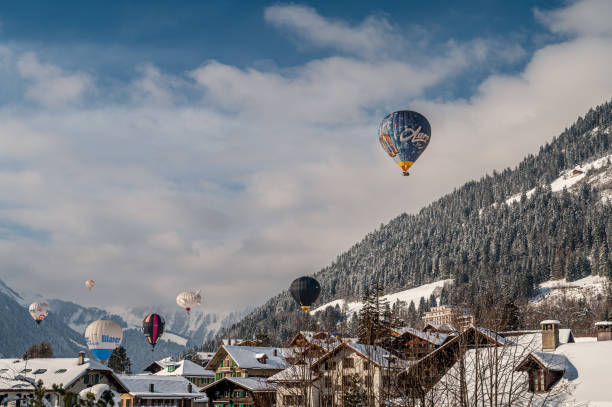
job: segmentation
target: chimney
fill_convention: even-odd
[[[81,351],[78,354],[78,359],[77,364],[79,365],[83,365],[84,363],[85,356],[85,352]]]
[[[597,341],[608,341],[612,340],[612,321],[602,321],[595,323],[595,325],[597,332]]]
[[[154,385],[155,384],[151,383],[149,385],[149,392],[152,393],[154,392]]]
[[[188,393],[192,393],[192,385],[193,384],[189,383],[187,388],[188,392]]]
[[[540,323],[541,324],[542,342],[542,351],[546,352],[553,351],[558,347],[559,343],[559,328],[560,322],[557,320],[545,320]]]

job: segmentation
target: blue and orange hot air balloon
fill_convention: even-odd
[[[431,137],[431,128],[427,119],[419,113],[412,111],[397,111],[386,116],[380,124],[378,134],[381,145],[388,155],[392,157],[398,164],[402,170],[405,176],[409,175],[408,170],[419,157],[428,145]]]
[[[149,314],[144,318],[142,326],[142,331],[148,342],[152,347],[152,351],[154,351],[155,346],[162,335],[164,331],[165,323],[164,319],[158,314],[153,313]]]

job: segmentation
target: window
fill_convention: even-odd
[[[543,369],[537,369],[539,370],[532,371],[531,374],[532,383],[531,384],[532,390],[535,392],[541,392],[546,391],[545,374],[545,373]]]
[[[4,369],[0,369],[0,373],[4,373],[8,371],[8,369],[6,368],[2,368]]]
[[[99,384],[99,374],[95,374],[94,377],[94,384]]]
[[[27,373],[32,371],[32,369],[24,369],[19,373]]]
[[[220,367],[224,367],[224,361],[222,360],[220,364]]]
[[[354,359],[349,357],[345,357],[347,358],[343,358],[343,368],[353,368],[354,366]]]
[[[66,369],[59,369],[55,371],[55,374],[59,374],[64,373],[68,370]]]
[[[364,370],[368,370],[370,367],[370,365],[368,361],[364,361],[363,364],[363,368]]]
[[[366,387],[371,387],[372,383],[372,377],[368,375],[369,376],[365,376],[365,383]]]
[[[346,386],[350,386],[352,383],[352,376],[348,375],[344,375],[343,378],[343,385]]]
[[[325,367],[329,370],[335,370],[336,368],[336,361],[327,361]]]
[[[89,375],[84,375],[83,380],[84,380],[84,384],[89,384]]]
[[[168,372],[174,372],[176,370],[176,366],[174,365],[168,365]]]
[[[324,386],[327,387],[332,387],[333,383],[333,382],[331,378],[332,377],[326,376],[324,378]]]
[[[283,400],[284,404],[288,406],[301,406],[304,404],[303,401],[303,396],[301,395],[284,395]]]
[[[38,369],[32,374],[36,375],[45,373],[48,370],[46,369]]]

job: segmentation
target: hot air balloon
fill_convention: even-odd
[[[291,294],[305,312],[308,312],[311,305],[315,302],[319,295],[320,291],[320,283],[315,279],[308,276],[304,276],[296,279],[292,282],[289,290]]]
[[[45,302],[33,302],[29,307],[29,312],[38,325],[44,320],[47,315],[49,311],[49,305]]]
[[[101,360],[105,360],[109,358],[113,350],[121,344],[123,333],[121,327],[113,321],[107,320],[97,320],[90,324],[85,331],[85,337],[87,345],[95,357]]]
[[[164,331],[165,322],[163,318],[157,314],[153,313],[149,314],[144,318],[142,326],[142,330],[147,340],[152,346],[152,352],[156,344],[161,337]]]
[[[186,309],[188,314],[191,308],[197,305],[200,305],[202,300],[201,293],[201,289],[196,292],[190,291],[186,291],[179,294],[176,299],[177,304],[182,307]]]
[[[85,282],[86,288],[87,286],[88,290],[91,290],[95,285],[95,281],[90,279]]]
[[[428,145],[431,137],[431,128],[427,119],[422,115],[413,111],[397,111],[386,116],[383,120],[379,127],[379,140],[383,148],[398,164],[403,171],[403,175],[409,175],[408,170],[419,157]]]

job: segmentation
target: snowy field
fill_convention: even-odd
[[[408,304],[412,301],[414,301],[416,307],[423,296],[427,301],[436,288],[441,287],[446,283],[452,283],[453,279],[446,279],[424,285],[414,288],[383,296],[382,298],[388,301],[390,305],[396,302],[397,300],[404,301]],[[356,301],[354,302],[347,302],[347,310],[348,308],[347,316],[349,317],[354,313],[359,311],[363,306],[363,302]],[[322,305],[311,311],[314,313],[321,311],[330,306],[334,307],[337,305],[342,309],[345,300],[340,299]]]
[[[567,283],[566,279],[555,280],[551,280],[544,282],[539,285],[538,294],[530,302],[536,304],[548,299],[553,299],[562,296],[568,296],[574,299],[591,298],[603,293],[605,285],[607,281],[606,277],[596,276],[589,276],[582,279]]]

